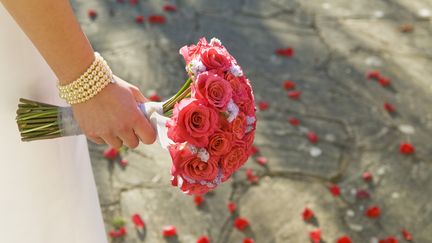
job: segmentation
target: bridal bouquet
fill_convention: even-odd
[[[187,46],[180,48],[180,54],[184,57],[189,78],[175,96],[164,102],[150,102],[138,105],[154,126],[161,146],[168,149],[172,159],[172,185],[179,187],[182,191],[188,194],[204,194],[226,180],[246,162],[251,153],[256,123],[254,100],[252,89],[241,68],[218,39],[214,38],[208,43],[203,37],[196,45]],[[21,99],[17,113],[17,122],[23,141],[28,141],[53,138],[64,136],[81,134],[78,125],[74,119],[70,107],[59,107],[29,100]]]

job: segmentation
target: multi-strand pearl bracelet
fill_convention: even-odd
[[[95,59],[94,61],[84,74],[83,74],[76,80],[66,85],[58,85],[59,92],[61,98],[66,100],[70,104],[76,104],[84,102],[90,99],[100,92],[104,88],[110,83],[114,83],[113,75],[111,70],[106,62],[103,58],[99,53],[95,52]]]

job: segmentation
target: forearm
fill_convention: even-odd
[[[69,1],[65,0],[0,0],[8,11],[26,34],[31,40],[52,69],[62,84],[68,83],[79,77],[91,64],[94,59],[93,50],[88,40],[82,31],[75,17],[71,7]]]

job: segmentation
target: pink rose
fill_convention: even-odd
[[[183,46],[179,51],[179,52],[183,57],[186,63],[189,64],[192,59],[194,58],[195,54],[199,53],[202,48],[205,47],[209,46],[206,39],[205,38],[201,38],[198,43],[197,45]]]
[[[224,71],[228,70],[231,66],[231,63],[229,54],[221,48],[213,47],[211,48],[207,48],[201,51],[200,55],[202,63],[206,66],[207,70],[211,70],[214,69]]]
[[[227,105],[229,101],[232,97],[232,89],[228,81],[213,73],[209,72],[204,72],[199,75],[192,89],[192,96],[198,99],[204,99],[212,106],[221,111],[225,110]]]
[[[234,172],[239,168],[246,162],[247,158],[246,150],[244,146],[241,146],[237,145],[239,146],[234,146],[230,152],[222,158],[220,163],[222,168],[224,179],[227,177],[230,177],[233,172]]]
[[[211,136],[210,135],[208,147],[207,149],[210,155],[219,156],[223,155],[230,151],[231,147],[231,141],[233,138],[232,134],[228,132],[218,131]]]
[[[236,138],[241,139],[242,139],[245,133],[247,124],[246,123],[246,117],[244,113],[240,112],[234,120],[230,123],[230,127],[231,131]]]
[[[218,165],[219,157],[211,156],[207,162],[202,161],[198,156],[190,151],[186,142],[181,144],[175,144],[168,147],[173,163],[171,170],[171,174],[174,176],[181,175],[182,177],[186,177],[193,180],[203,180],[212,181],[217,177],[218,173]]]
[[[219,117],[215,110],[206,106],[202,101],[190,98],[186,98],[175,105],[173,112],[173,117],[167,122],[168,132],[168,137],[173,141],[177,143],[187,142],[198,147],[205,147],[208,143],[208,137],[214,132],[217,127]]]

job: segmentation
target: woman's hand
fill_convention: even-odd
[[[98,144],[106,143],[115,148],[119,148],[124,144],[130,148],[134,148],[138,146],[140,140],[146,144],[150,144],[154,142],[156,137],[155,131],[149,122],[139,109],[136,103],[142,103],[147,101],[138,88],[115,76],[114,77],[115,83],[110,84],[94,97],[85,102],[73,105],[72,106],[75,118],[78,122],[82,131],[92,141]]]

